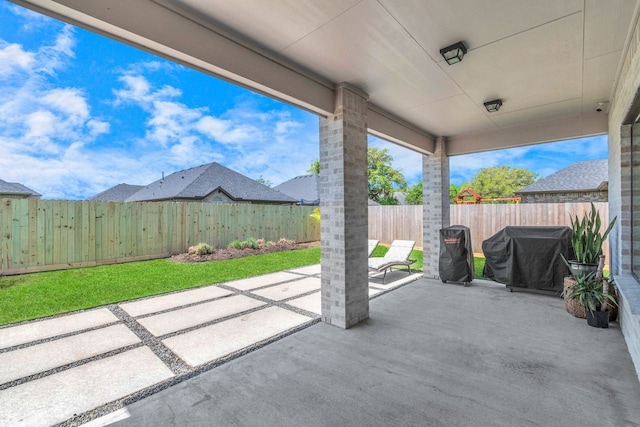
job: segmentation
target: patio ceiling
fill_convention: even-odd
[[[259,0],[16,0],[15,2],[134,45],[323,115],[332,114],[334,86],[345,81],[370,95],[369,132],[423,152],[432,152],[434,137],[447,136],[447,153],[451,155],[607,133],[607,112],[596,112],[596,103],[610,100],[627,44],[628,35],[638,16],[638,0],[511,0],[507,2],[499,0]],[[449,67],[439,53],[440,48],[463,40],[469,51],[462,62]],[[487,113],[482,102],[500,97],[505,103],[497,113]]]

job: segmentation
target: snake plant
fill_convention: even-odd
[[[592,202],[591,205],[591,211],[580,219],[571,217],[572,233],[572,242],[575,258],[579,263],[588,264],[597,264],[599,257],[602,253],[602,245],[615,224],[616,218],[613,219],[603,234],[600,233],[601,223],[600,215]]]

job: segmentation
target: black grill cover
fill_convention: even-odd
[[[461,282],[471,282],[474,277],[473,253],[471,245],[470,231],[468,227],[459,225],[454,225],[440,230],[440,246],[439,269],[440,278],[444,281]]]
[[[561,257],[561,253],[569,260],[571,240],[571,231],[570,227],[544,226],[522,227],[506,227],[482,243],[482,247],[485,257],[484,275],[489,278],[512,287],[517,287],[560,292],[563,290],[563,279],[570,274]]]

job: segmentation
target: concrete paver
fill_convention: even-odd
[[[173,374],[148,348],[142,347],[110,357],[102,359],[7,389],[0,391],[0,410],[3,425],[12,426],[26,426],[30,427],[47,426],[64,421],[75,415],[171,378]]]
[[[321,289],[321,282],[320,278],[308,277],[310,278],[304,278],[296,281],[274,286],[267,288],[254,291],[251,293],[277,301],[280,301],[298,295],[315,290]]]
[[[260,287],[301,278],[300,276],[286,272],[279,272],[258,276],[257,276],[225,283],[225,285],[232,287],[236,289],[245,291],[255,289]]]
[[[95,418],[93,425],[102,425],[128,417],[126,408],[116,414],[107,412],[129,395],[138,391],[151,392],[154,387],[175,377],[174,372],[182,374],[197,373],[207,363],[265,342],[293,328],[313,322],[321,312],[320,277],[311,275],[320,274],[320,264],[226,283],[221,287],[215,285],[122,303],[117,307],[106,307],[8,327],[0,328],[0,425],[52,425],[62,422],[78,422]],[[293,308],[307,310],[310,315],[302,315]],[[164,346],[158,346],[154,336],[163,339]],[[123,312],[133,317],[119,319]],[[289,300],[282,308],[278,301]],[[376,287],[387,290],[393,285]],[[114,350],[120,353],[108,356]],[[370,295],[378,291],[372,288]],[[127,345],[136,348],[126,350]]]
[[[24,348],[10,352],[0,353],[0,384],[45,371],[120,348],[140,342],[139,338],[125,326],[121,324],[115,325]]]
[[[145,318],[139,319],[138,322],[154,335],[159,336],[184,329],[252,309],[266,304],[265,303],[252,298],[240,295],[236,295],[222,299],[152,316]]]
[[[316,314],[321,315],[321,293],[317,292],[309,295],[291,300],[286,303],[290,305]]]
[[[320,274],[321,272],[321,265],[319,264],[314,264],[316,265],[312,265],[293,269],[290,269],[289,271],[301,274],[312,275]]]
[[[120,304],[120,307],[130,315],[134,317],[157,312],[205,300],[226,296],[233,293],[229,291],[215,286],[207,286],[201,288],[173,293],[157,297],[153,297],[143,300]]]
[[[95,310],[91,310],[75,314],[44,320],[31,322],[16,326],[4,328],[0,329],[0,349],[22,344],[38,340],[45,339],[60,335],[87,329],[118,321],[118,318],[105,308]]]
[[[267,308],[190,332],[163,340],[163,343],[187,363],[192,366],[197,366],[217,359],[256,343],[262,341],[294,327],[298,326],[311,320],[310,318],[278,307],[269,307]]]

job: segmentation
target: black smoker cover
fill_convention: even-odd
[[[559,292],[563,290],[563,279],[570,274],[561,257],[562,253],[568,260],[571,243],[571,231],[570,227],[548,226],[530,226],[514,227],[508,226],[483,242],[482,247],[485,257],[484,275],[489,278],[512,287],[518,287]]]
[[[473,253],[471,245],[470,231],[468,227],[459,225],[454,225],[440,230],[440,244],[439,273],[442,281],[464,282],[467,283],[472,281],[474,277]]]

